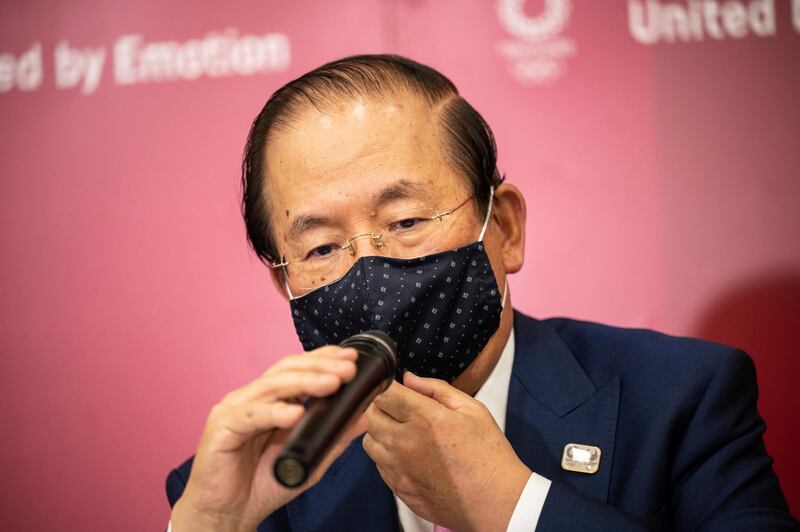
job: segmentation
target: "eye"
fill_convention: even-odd
[[[401,230],[399,231],[409,230],[419,226],[423,220],[420,218],[407,218],[394,222],[389,226],[390,230]]]
[[[327,245],[318,246],[314,248],[306,254],[306,259],[310,259],[323,258],[333,253],[336,248],[333,244],[325,244]]]

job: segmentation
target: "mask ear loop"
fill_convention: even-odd
[[[289,301],[291,301],[295,299],[295,298],[292,293],[290,286],[289,286],[285,270],[281,270],[281,276],[283,280],[284,287],[289,297]]]
[[[286,290],[289,297],[289,301],[293,301],[295,298],[292,293],[287,281],[284,278],[284,285]]]
[[[488,224],[491,218],[491,213],[493,204],[494,188],[495,187],[491,186],[490,191],[489,205],[487,210],[487,214],[481,231],[478,240],[479,242],[483,240],[486,231],[488,227]],[[501,309],[504,309],[508,288],[507,277],[504,281],[504,286],[503,293],[501,301]]]
[[[490,220],[493,202],[494,188],[492,185],[490,188],[490,194],[489,203],[485,220],[481,231],[479,236],[478,241],[483,241],[484,235],[488,227],[488,224]]]

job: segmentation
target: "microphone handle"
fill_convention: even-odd
[[[274,470],[276,478],[286,487],[295,487],[301,485],[308,478],[330,448],[346,427],[347,423],[354,414],[362,412],[377,394],[385,389],[391,381],[392,372],[387,380],[387,362],[381,357],[359,349],[356,364],[356,376],[350,381],[344,384],[332,395],[312,400],[299,424],[295,428],[275,464]],[[358,349],[357,344],[349,346]]]

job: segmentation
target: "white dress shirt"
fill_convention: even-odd
[[[476,394],[475,399],[483,403],[492,415],[501,430],[505,433],[505,426],[509,387],[513,365],[515,348],[514,332],[513,328],[500,358],[484,384]],[[533,532],[538,522],[551,482],[537,473],[532,473],[518,500],[507,529],[508,532]],[[404,532],[432,532],[434,524],[418,516],[395,495],[400,523]]]
[[[514,333],[513,328],[500,358],[484,384],[474,397],[486,406],[500,428],[504,433],[509,388],[513,364],[515,347]],[[508,532],[534,532],[552,481],[532,472],[518,500],[507,529]],[[395,495],[400,523],[404,532],[432,532],[434,525],[418,516]],[[171,521],[166,532],[172,532]]]

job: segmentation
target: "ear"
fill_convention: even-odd
[[[492,220],[496,225],[500,238],[502,258],[506,273],[517,273],[521,268],[524,261],[526,206],[523,195],[515,185],[503,183],[494,192],[494,203],[492,211]]]

